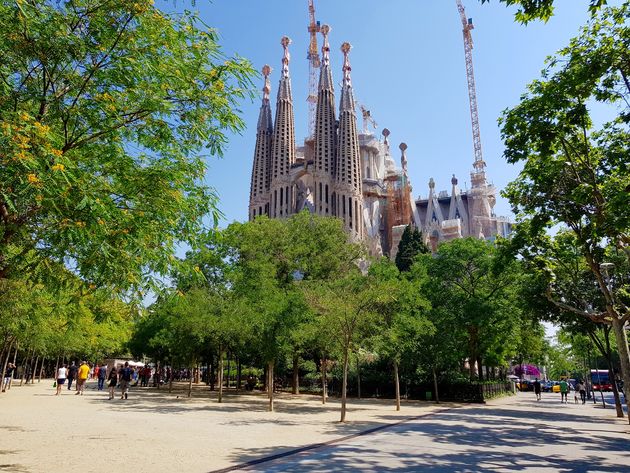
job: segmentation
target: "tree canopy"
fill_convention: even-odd
[[[240,131],[244,125],[238,114],[239,100],[248,95],[252,70],[247,61],[222,55],[215,31],[203,24],[193,12],[165,13],[154,6],[152,0],[0,1],[0,242],[0,278],[18,274],[56,276],[53,262],[62,264],[90,284],[120,289],[143,286],[168,272],[178,242],[193,242],[203,227],[202,217],[210,213],[218,217],[217,196],[202,183],[206,169],[204,153],[220,155],[226,142],[225,131]]]
[[[630,260],[630,207],[628,201],[630,174],[628,159],[630,152],[630,29],[630,3],[620,7],[603,9],[556,57],[549,58],[541,79],[531,82],[519,105],[505,112],[501,120],[501,131],[506,145],[505,156],[510,163],[523,163],[523,169],[516,180],[510,183],[504,193],[510,201],[519,222],[513,244],[523,256],[544,272],[547,298],[559,308],[602,323],[612,324],[617,341],[624,381],[630,385],[630,354],[624,326],[630,318],[627,271]],[[560,254],[569,248],[561,238],[557,240],[558,245],[551,245],[545,233],[556,224],[570,229],[578,258],[568,258],[569,253]],[[591,275],[579,279],[581,289],[559,263],[570,264],[571,259]],[[601,125],[593,119],[591,110],[595,106],[605,108],[610,118]],[[584,297],[595,289],[599,297]],[[559,280],[555,273],[557,269],[563,273]],[[570,287],[572,297],[566,298]]]
[[[547,21],[554,15],[554,6],[555,0],[499,0],[499,2],[504,3],[508,6],[517,6],[518,8],[515,14],[515,19],[520,22],[526,24],[534,20],[540,20]],[[589,11],[594,14],[605,5],[607,4],[607,0],[584,0],[588,7]],[[481,3],[488,3],[492,0],[481,0]]]

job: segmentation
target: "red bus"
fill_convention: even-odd
[[[590,371],[591,375],[591,379],[592,389],[595,391],[612,391],[612,383],[609,374],[609,370],[605,370],[591,369]]]

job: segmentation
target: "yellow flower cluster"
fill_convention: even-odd
[[[54,171],[63,171],[65,170],[65,166],[62,164],[58,163],[58,164],[53,165],[51,169]]]
[[[86,223],[82,221],[76,221],[75,224],[77,227],[82,228],[86,227]]]
[[[57,149],[51,149],[50,151],[54,156],[58,157],[62,156],[63,152],[61,150]]]
[[[36,122],[35,120],[34,125],[36,129],[39,133],[44,134],[48,133],[50,130],[50,128],[46,125],[44,125],[37,121]]]
[[[32,184],[36,184],[40,182],[40,180],[37,176],[37,175],[32,173],[27,175],[28,182]]]

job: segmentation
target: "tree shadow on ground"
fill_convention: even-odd
[[[438,472],[505,471],[544,470],[572,473],[592,471],[609,472],[629,471],[627,458],[630,447],[627,436],[617,430],[600,431],[596,436],[589,433],[593,423],[616,424],[614,420],[572,413],[551,412],[542,407],[533,410],[526,405],[527,410],[522,410],[490,406],[449,410],[394,425],[376,434],[371,434],[328,445],[320,445],[305,451],[242,469],[243,471],[340,472],[352,471],[373,472],[387,471],[402,472],[413,471]],[[274,448],[240,449],[232,451],[232,462],[237,463],[260,460],[292,449],[288,445]],[[381,420],[394,421],[401,419],[393,416],[379,416]]]

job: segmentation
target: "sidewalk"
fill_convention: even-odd
[[[132,388],[128,400],[117,399],[108,402],[106,391],[98,392],[93,381],[89,381],[84,396],[78,396],[64,388],[60,397],[55,397],[51,379],[38,384],[14,388],[0,396],[0,471],[27,473],[53,473],[78,470],[93,473],[110,472],[121,467],[135,473],[159,473],[163,472],[202,473],[255,459],[270,452],[277,453],[316,443],[329,441],[412,416],[429,413],[441,407],[430,403],[404,401],[402,411],[396,412],[393,400],[349,400],[348,423],[339,425],[339,401],[332,399],[324,406],[319,397],[282,395],[276,396],[276,412],[267,412],[267,399],[264,393],[241,395],[227,393],[222,404],[217,403],[215,394],[202,385],[195,387],[193,398],[188,399],[182,391],[169,394],[167,389]]]
[[[515,397],[499,399],[484,406],[468,406],[426,416],[373,434],[237,471],[262,472],[379,472],[384,471],[407,472],[438,472],[442,473],[487,471],[498,472],[610,472],[618,473],[630,471],[630,428],[625,420],[617,420],[614,410],[589,405],[561,404],[557,395],[546,395],[540,403],[536,401],[533,393],[521,393]]]
[[[73,391],[62,390],[62,396],[55,397],[52,381],[12,389],[0,397],[0,471],[27,473],[54,473],[78,469],[91,473],[110,472],[118,463],[137,473],[178,471],[184,473],[206,473],[325,442],[329,445],[259,464],[246,471],[272,472],[387,471],[468,472],[477,471],[630,472],[630,429],[625,422],[617,420],[613,409],[602,409],[587,405],[560,404],[558,395],[547,395],[538,403],[531,392],[494,401],[486,405],[464,405],[405,402],[401,411],[396,413],[392,400],[349,400],[348,424],[338,424],[339,404],[335,399],[323,406],[318,397],[278,395],[275,413],[266,412],[267,401],[264,394],[244,395],[227,394],[224,404],[218,404],[205,387],[196,388],[193,399],[184,398],[182,392],[169,393],[164,389],[132,389],[129,399],[108,401],[106,392],[97,392],[91,381],[84,396],[75,396]],[[364,435],[356,435],[377,427],[386,428]],[[114,465],[109,459],[112,454],[117,459]],[[77,448],[86,454],[76,455]]]

